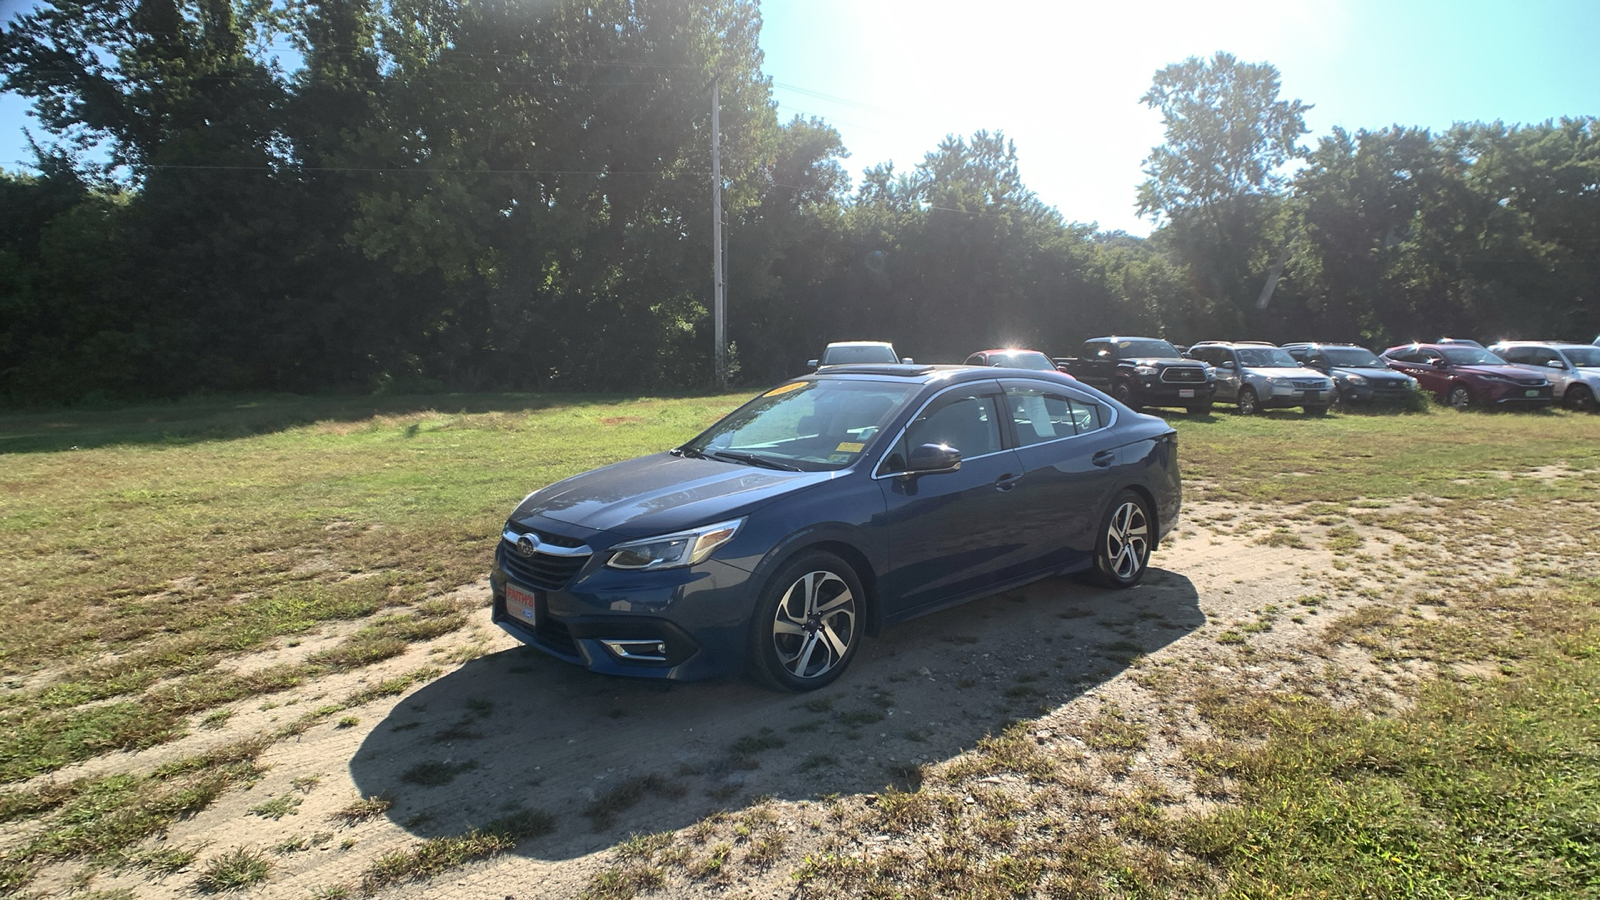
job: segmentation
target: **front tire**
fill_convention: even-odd
[[[1446,400],[1447,404],[1459,412],[1464,412],[1472,408],[1473,398],[1470,389],[1464,385],[1456,384],[1449,389]]]
[[[1128,588],[1138,583],[1146,572],[1155,537],[1153,519],[1143,499],[1132,490],[1123,490],[1114,498],[1102,520],[1098,531],[1094,562],[1093,577],[1096,582],[1108,588]]]
[[[1111,397],[1136,412],[1140,411],[1140,406],[1134,402],[1131,385],[1126,381],[1119,381],[1112,386]]]
[[[756,679],[781,690],[808,691],[823,687],[837,679],[851,662],[861,643],[866,622],[864,592],[856,572],[837,555],[814,550],[787,562],[766,584],[751,627],[750,669]]]
[[[1237,401],[1238,410],[1241,415],[1255,415],[1259,410],[1259,402],[1255,389],[1246,387],[1240,390]]]
[[[1563,398],[1565,405],[1571,410],[1581,412],[1592,412],[1596,410],[1596,401],[1594,393],[1587,386],[1574,384],[1569,386],[1565,392]]]

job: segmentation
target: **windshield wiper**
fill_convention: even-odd
[[[674,455],[679,455],[690,458],[705,459],[709,458],[705,453],[695,448],[686,445],[669,451]]]
[[[778,470],[799,472],[804,470],[797,467],[752,454],[732,451],[717,450],[711,452],[710,456],[715,458],[741,462],[760,467]]]

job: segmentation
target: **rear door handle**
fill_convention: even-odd
[[[999,477],[995,483],[996,489],[1002,491],[1009,491],[1014,488],[1023,476],[1020,474],[1012,474],[1008,473]]]
[[[1116,455],[1114,450],[1103,450],[1094,454],[1091,460],[1092,464],[1097,467],[1109,467],[1115,460]]]

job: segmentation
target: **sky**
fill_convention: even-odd
[[[1023,0],[762,0],[762,49],[781,118],[820,116],[839,131],[852,156],[845,163],[853,176],[884,161],[909,171],[947,135],[999,130],[1016,143],[1024,183],[1068,220],[1144,235],[1154,224],[1134,214],[1142,162],[1163,139],[1159,114],[1138,102],[1160,67],[1225,50],[1243,61],[1272,63],[1282,75],[1281,97],[1309,102],[1307,142],[1339,125],[1353,131],[1401,125],[1441,130],[1463,120],[1535,123],[1565,116],[1600,115],[1600,0],[1443,0],[1220,2]],[[0,165],[15,172],[30,159],[22,129],[33,125],[23,98],[0,94]],[[0,19],[6,20],[33,0],[0,0]]]

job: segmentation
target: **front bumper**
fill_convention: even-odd
[[[517,565],[507,565],[508,543],[500,542],[491,571],[492,621],[519,641],[559,659],[599,673],[663,680],[688,681],[733,674],[742,671],[749,616],[756,597],[749,573],[711,559],[693,567],[646,572],[629,572],[605,568],[602,553],[587,561],[570,581],[555,587],[526,578]],[[533,621],[509,614],[506,596],[508,582],[533,597]]]
[[[1133,399],[1136,404],[1143,406],[1168,407],[1184,407],[1212,402],[1216,387],[1215,382],[1164,382],[1157,376],[1141,376],[1131,382]]]
[[[1501,408],[1533,408],[1546,407],[1553,404],[1553,386],[1533,387],[1517,385],[1497,385],[1492,385],[1492,393],[1487,398],[1490,403]]]
[[[1411,397],[1411,386],[1403,381],[1369,381],[1365,384],[1351,384],[1347,380],[1339,384],[1339,397],[1349,404],[1401,404]]]
[[[1258,391],[1258,404],[1263,408],[1325,407],[1332,403],[1332,389],[1298,389],[1267,385],[1263,385]]]

